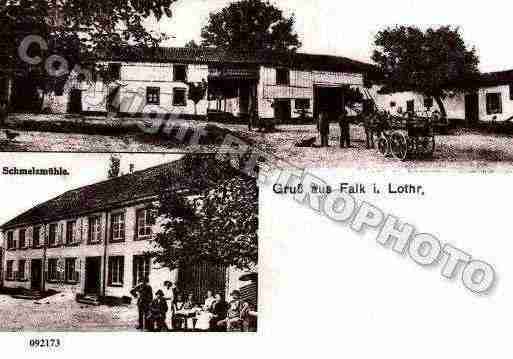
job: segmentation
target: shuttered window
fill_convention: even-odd
[[[48,266],[47,277],[48,281],[54,281],[54,282],[58,281],[59,278],[58,273],[58,259],[54,258],[50,258],[49,260],[48,258]]]
[[[40,235],[41,230],[41,226],[34,226],[33,229],[33,247],[36,248],[40,247],[41,246]]]
[[[150,258],[141,255],[137,255],[133,257],[133,284],[134,286],[142,283],[144,278],[148,278],[150,274]]]
[[[153,218],[153,214],[151,209],[142,209],[138,210],[136,215],[137,219],[136,224],[137,228],[136,229],[137,237],[142,238],[148,237],[152,235],[152,228],[154,219]]]
[[[14,232],[12,231],[8,231],[7,234],[7,249],[15,249],[16,247],[16,245],[14,241]]]
[[[17,276],[17,280],[22,281],[26,279],[25,273],[26,271],[26,260],[23,259],[18,261],[18,267]]]
[[[77,259],[75,258],[66,258],[65,261],[65,278],[66,282],[70,283],[74,283],[78,282],[79,278],[78,279],[77,263]]]
[[[502,102],[501,93],[487,93],[486,96],[486,106],[487,114],[490,115],[497,114],[501,114],[502,112]]]
[[[22,249],[26,248],[27,247],[26,236],[26,229],[20,229],[18,233],[19,235],[19,248]]]
[[[109,286],[123,286],[124,280],[124,256],[113,256],[109,258],[109,265],[108,280]]]
[[[116,213],[111,216],[111,242],[120,242],[124,241],[125,237],[125,217],[124,213]]]
[[[6,279],[9,280],[13,280],[14,278],[13,266],[14,262],[13,260],[8,260],[6,264]]]
[[[57,246],[57,231],[58,227],[56,223],[49,225],[49,246],[52,247]]]
[[[90,244],[93,244],[101,242],[101,217],[99,216],[94,216],[89,218],[89,227],[88,240]]]
[[[67,245],[71,245],[76,243],[76,237],[75,233],[76,227],[76,221],[68,221],[66,224],[66,243]]]

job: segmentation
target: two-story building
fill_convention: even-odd
[[[110,80],[107,84],[95,75],[89,83],[74,84],[54,108],[57,112],[66,109],[72,112],[100,112],[115,111],[125,115],[138,115],[146,113],[205,116],[209,113],[223,113],[242,118],[254,112],[261,119],[278,119],[285,121],[299,117],[303,114],[315,115],[320,107],[340,106],[341,91],[348,86],[362,86],[367,73],[374,71],[374,66],[343,57],[297,53],[288,54],[266,51],[242,53],[228,52],[211,48],[160,48],[149,51],[128,51],[122,55],[110,57],[96,63],[107,67]],[[191,93],[191,86],[204,86],[206,90],[203,97],[195,102]]]
[[[207,288],[225,294],[244,285],[239,279],[241,272],[225,266],[211,263],[199,263],[194,266],[170,270],[155,263],[146,253],[156,249],[153,236],[160,228],[153,205],[163,189],[171,189],[182,196],[195,197],[224,183],[208,174],[208,166],[200,170],[191,165],[191,158],[196,156],[186,155],[180,160],[118,177],[70,191],[48,201],[38,205],[4,224],[2,228],[5,247],[4,264],[4,286],[8,288],[22,288],[35,291],[67,291],[91,297],[129,297],[130,290],[144,278],[148,277],[153,288],[161,288],[165,280],[176,282],[181,290],[194,294],[198,301],[205,295]],[[234,170],[228,177],[233,179],[242,175]],[[192,180],[200,176],[209,180]]]

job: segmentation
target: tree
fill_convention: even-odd
[[[258,261],[257,229],[258,225],[258,191],[255,179],[247,177],[238,176],[222,182],[221,184],[193,200],[188,199],[178,194],[174,191],[164,191],[160,197],[158,208],[159,222],[163,231],[155,236],[158,249],[150,254],[159,263],[171,269],[194,264],[200,262],[207,262],[233,266],[243,270],[252,268]]]
[[[442,116],[446,117],[446,111],[442,101],[447,95],[449,89],[458,91],[463,89],[460,85],[463,80],[471,78],[477,74],[479,61],[475,48],[467,48],[458,28],[453,28],[447,25],[436,29],[429,28],[425,32],[414,26],[399,26],[382,30],[376,35],[375,42],[376,49],[373,54],[372,59],[381,69],[385,77],[386,85],[399,90],[412,90],[420,93],[428,97],[433,97],[439,106]]]
[[[66,82],[68,72],[78,64],[86,64],[122,51],[137,51],[141,49],[156,47],[167,38],[165,34],[149,32],[142,24],[145,19],[152,17],[158,20],[165,16],[171,16],[171,6],[176,0],[158,0],[152,1],[130,0],[123,1],[115,0],[107,0],[95,3],[93,7],[89,0],[0,0],[0,29],[3,38],[0,51],[1,69],[17,76],[26,76],[27,74],[40,80],[36,85],[46,91],[48,86],[62,85]],[[41,56],[44,60],[36,66],[29,64],[18,55],[18,50],[22,41],[29,35],[37,35],[43,38],[48,48],[37,43],[29,48],[31,54]],[[67,73],[61,76],[49,75],[44,61],[51,54],[59,55],[67,61]],[[54,61],[49,67],[58,66]]]
[[[193,101],[194,105],[194,114],[197,115],[197,105],[201,100],[205,98],[206,92],[208,87],[207,83],[204,79],[202,82],[196,83],[189,83],[189,91],[188,95],[189,99]]]
[[[202,30],[202,45],[215,47],[231,51],[263,50],[296,51],[301,45],[298,36],[294,31],[295,17],[284,17],[283,12],[267,1],[257,0],[242,0],[231,4],[217,12],[210,14],[208,23]]]
[[[111,154],[109,168],[108,173],[108,177],[109,179],[117,177],[120,175],[120,163],[121,161],[119,157],[112,155]]]

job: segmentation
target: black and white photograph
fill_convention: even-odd
[[[511,50],[511,6],[507,1],[367,0],[0,0],[0,352],[6,357],[134,357],[165,356],[208,359],[220,357],[265,358],[511,358],[508,337],[513,295],[509,204],[513,199],[513,54]]]
[[[256,331],[257,315],[258,250],[257,234],[258,196],[255,179],[241,174],[225,163],[218,163],[212,155],[139,155],[127,154],[70,156],[66,155],[33,154],[21,155],[17,161],[1,155],[3,162],[2,173],[2,195],[12,205],[1,213],[3,239],[0,266],[0,331],[217,331]]]
[[[513,107],[513,62],[499,45],[498,36],[508,41],[503,32],[489,29],[490,39],[477,32],[478,23],[467,17],[430,25],[406,20],[397,22],[382,20],[358,4],[339,5],[329,1],[274,1],[254,0],[232,1],[171,0],[150,2],[101,2],[101,6],[91,8],[86,1],[50,1],[4,1],[0,14],[3,35],[0,71],[1,126],[3,134],[0,149],[6,151],[137,152],[165,152],[214,151],[225,143],[227,134],[277,158],[287,158],[291,166],[332,168],[357,167],[441,170],[446,169],[482,170],[511,169],[513,154],[511,146]],[[335,14],[348,21],[342,25],[336,21]],[[349,21],[352,13],[361,20]]]

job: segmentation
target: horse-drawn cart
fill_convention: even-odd
[[[378,151],[385,156],[392,156],[402,161],[409,159],[432,156],[435,150],[435,137],[431,117],[422,117],[410,114],[404,117],[393,116],[385,112],[378,112],[373,115],[371,120],[366,122],[367,131],[377,138]]]

